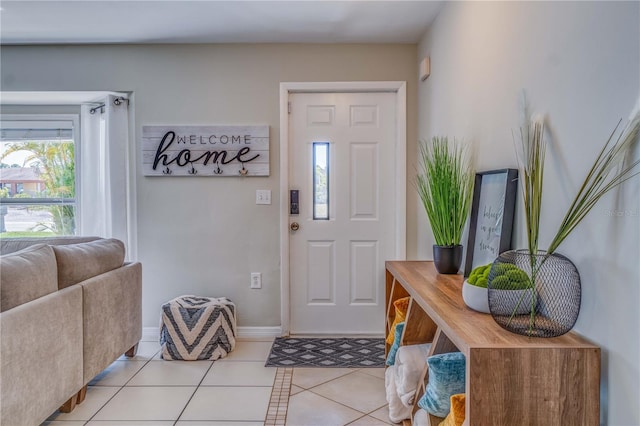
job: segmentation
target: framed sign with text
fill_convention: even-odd
[[[253,126],[184,126],[150,125],[142,127],[142,163],[144,176],[207,176],[218,177],[241,176],[269,176],[269,125]]]
[[[511,242],[517,187],[518,169],[502,169],[476,173],[470,223],[464,274],[466,278],[474,268],[491,263],[503,252],[511,249]]]

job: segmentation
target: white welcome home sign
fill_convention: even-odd
[[[269,176],[269,125],[253,126],[183,126],[151,125],[142,127],[142,155],[143,175],[148,176],[209,176],[218,177],[241,176]]]

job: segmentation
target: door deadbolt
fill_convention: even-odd
[[[300,227],[298,223],[296,222],[294,222],[290,224],[290,229],[293,231],[297,231]]]

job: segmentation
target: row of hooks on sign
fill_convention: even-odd
[[[248,169],[245,168],[244,163],[243,161],[242,164],[242,168],[237,172],[241,176],[246,176],[248,173]],[[219,175],[223,174],[223,171],[218,163],[216,163],[216,167],[213,171],[213,174]],[[198,174],[198,169],[197,171],[193,165],[192,165],[190,169],[186,172],[189,173],[187,174],[194,175]],[[161,172],[165,175],[171,175],[173,172],[168,166]]]

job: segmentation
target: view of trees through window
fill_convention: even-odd
[[[0,142],[0,237],[29,236],[73,235],[75,231],[76,180],[75,175],[75,147],[71,129],[49,129],[43,132],[31,132],[35,135],[30,138],[30,130],[14,129],[7,129],[3,127]]]
[[[313,179],[313,216],[314,220],[329,220],[329,191],[328,182],[329,154],[329,142],[313,142],[313,149],[314,174]]]

